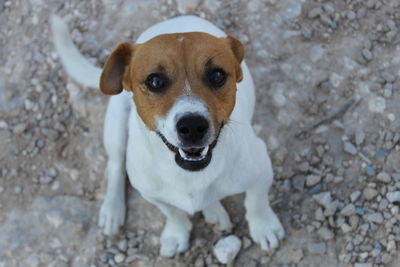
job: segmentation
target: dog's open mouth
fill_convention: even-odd
[[[208,166],[211,160],[212,156],[212,151],[215,146],[217,142],[217,138],[208,146],[203,147],[199,148],[179,148],[169,143],[166,139],[162,134],[158,132],[158,134],[164,143],[171,151],[175,153],[175,161],[177,165],[186,170],[191,171],[199,171],[203,169]]]

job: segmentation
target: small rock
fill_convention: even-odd
[[[376,172],[374,167],[367,165],[365,168],[366,174],[371,177],[371,176],[375,176]]]
[[[199,6],[200,2],[200,0],[176,0],[177,6],[178,11],[182,14],[191,13]]]
[[[393,84],[389,83],[387,83],[386,85],[385,83],[383,95],[385,98],[391,98],[393,93]]]
[[[315,194],[320,192],[322,188],[322,184],[320,184],[322,183],[318,184],[310,188],[310,190],[308,192],[311,194]]]
[[[204,261],[204,259],[200,256],[195,260],[194,267],[203,267],[205,266]]]
[[[365,138],[365,133],[361,130],[357,130],[355,134],[355,141],[357,146],[359,146],[364,142]]]
[[[375,212],[377,213],[373,213],[365,215],[365,217],[368,221],[380,224],[382,223],[384,219],[381,213]]]
[[[364,59],[368,62],[372,60],[373,60],[373,55],[371,51],[366,49],[363,49],[362,51],[362,55]]]
[[[308,175],[306,181],[306,185],[309,187],[313,186],[317,184],[321,181],[321,176],[317,175]]]
[[[397,250],[396,249],[396,244],[394,240],[390,240],[390,242],[389,240],[386,247],[387,251]]]
[[[385,183],[389,183],[391,182],[391,178],[389,174],[385,172],[380,172],[377,176],[377,180]]]
[[[351,203],[352,202],[354,202],[360,197],[361,193],[360,191],[357,191],[353,192],[350,196]]]
[[[351,227],[352,227],[353,230],[356,230],[359,222],[359,217],[356,215],[351,215],[349,218],[349,222]]]
[[[350,20],[354,20],[356,17],[356,13],[355,12],[350,10],[350,11],[347,12],[347,18]]]
[[[382,78],[388,83],[392,83],[396,81],[396,77],[392,74],[386,71],[382,73]]]
[[[54,140],[58,139],[60,137],[60,133],[56,130],[49,128],[42,128],[41,130],[42,134],[49,138],[53,139]]]
[[[323,12],[322,8],[318,7],[314,7],[316,8],[312,8],[308,13],[308,18],[313,19],[319,17]]]
[[[20,186],[16,186],[14,189],[14,193],[17,194],[21,194],[23,190],[24,189]]]
[[[123,240],[120,240],[117,244],[118,249],[123,252],[127,252],[126,251],[128,247],[128,241],[125,239],[121,239]]]
[[[355,262],[354,267],[373,267],[373,264],[371,263],[356,263]]]
[[[345,142],[344,145],[344,150],[348,153],[352,155],[356,155],[357,153],[357,148],[350,142]]]
[[[331,205],[332,201],[332,200],[330,192],[325,192],[314,195],[313,197],[317,202],[317,203],[326,208],[327,208]]]
[[[372,188],[365,188],[363,192],[363,194],[364,198],[368,200],[372,200],[374,198],[378,195],[378,191]]]
[[[386,107],[386,101],[383,97],[377,96],[375,97],[371,97],[368,102],[368,107],[371,112],[379,113],[383,113],[385,111]]]
[[[25,123],[20,123],[16,125],[16,127],[15,125],[13,129],[13,133],[18,135],[23,133],[26,130],[27,126]]]
[[[331,240],[334,236],[334,235],[331,230],[330,230],[326,227],[321,227],[317,232],[320,237],[324,240],[327,241],[327,240]]]
[[[243,249],[247,249],[248,248],[252,245],[252,241],[250,239],[245,236],[242,238]]]
[[[343,232],[343,233],[347,233],[352,231],[352,227],[350,227],[347,223],[343,223],[340,227]]]
[[[347,205],[342,209],[340,213],[344,216],[348,217],[349,216],[353,215],[355,212],[355,208],[354,204],[349,204]]]
[[[214,253],[219,262],[223,264],[227,264],[228,262],[233,263],[233,261],[239,251],[241,246],[241,242],[239,238],[237,236],[233,235],[229,235],[229,236],[223,238],[218,241],[214,247],[213,250]]]
[[[392,192],[388,192],[386,195],[386,199],[387,198],[389,202],[393,203],[394,202],[400,202],[400,191],[396,191]]]
[[[7,129],[8,127],[8,125],[6,121],[2,120],[0,120],[0,129]]]
[[[114,261],[118,264],[123,262],[125,259],[125,255],[121,253],[117,253],[114,257]]]
[[[338,88],[343,80],[344,78],[338,74],[334,72],[330,75],[329,80],[333,87]]]

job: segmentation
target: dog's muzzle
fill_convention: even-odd
[[[197,144],[197,146],[186,146],[188,143],[187,141],[185,145],[181,147],[177,147],[168,142],[164,135],[163,136],[160,132],[156,132],[160,137],[164,143],[171,151],[175,153],[175,161],[177,165],[186,170],[191,171],[199,171],[207,167],[211,161],[212,157],[212,152],[217,143],[218,142],[219,133],[214,140],[211,144],[207,145],[200,146],[199,139],[194,138],[188,142],[194,144]],[[204,138],[204,134],[200,133],[195,133],[196,137]],[[221,129],[220,128],[219,132],[220,133]],[[178,122],[177,128],[179,124]],[[202,132],[201,130],[198,132]]]

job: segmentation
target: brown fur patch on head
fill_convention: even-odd
[[[190,95],[200,98],[205,104],[209,110],[214,128],[218,132],[222,123],[227,123],[235,105],[236,91],[236,83],[242,80],[242,74],[240,63],[244,55],[243,45],[236,39],[230,36],[226,38],[217,38],[205,33],[185,33],[160,35],[136,47],[128,65],[125,70],[123,85],[125,89],[133,91],[138,114],[150,130],[156,130],[156,119],[165,117],[179,96]],[[153,92],[147,87],[145,82],[148,76],[155,73],[161,73],[167,77],[169,81],[168,86],[161,92]],[[227,74],[227,79],[224,85],[219,88],[213,88],[207,82],[205,76],[209,68],[220,68]],[[189,82],[191,90],[184,90],[185,81]]]

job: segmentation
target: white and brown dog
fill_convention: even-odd
[[[99,224],[107,235],[115,234],[125,220],[125,176],[127,172],[131,184],[141,193],[142,197],[159,208],[166,217],[166,223],[161,235],[160,255],[171,256],[188,249],[192,225],[187,215],[201,210],[206,221],[218,225],[220,230],[230,230],[231,223],[228,215],[220,201],[227,196],[245,192],[246,217],[252,239],[265,250],[277,247],[280,239],[284,237],[284,229],[269,204],[268,191],[273,179],[273,172],[265,144],[253,131],[251,124],[255,101],[254,85],[247,66],[243,61],[244,48],[240,41],[226,34],[210,22],[194,16],[182,16],[159,23],[142,33],[135,44],[121,43],[109,56],[102,71],[88,63],[74,46],[69,36],[66,23],[54,15],[51,19],[55,46],[69,75],[79,83],[89,87],[99,87],[104,94],[113,95],[108,105],[104,126],[104,145],[108,156],[107,173],[107,192],[100,210]]]

